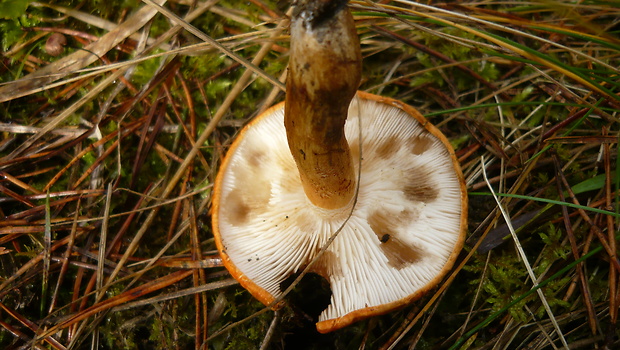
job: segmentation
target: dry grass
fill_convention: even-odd
[[[213,177],[234,133],[250,118],[281,99],[287,60],[287,1],[220,1],[68,2],[32,3],[24,12],[10,13],[0,5],[3,54],[0,69],[0,267],[0,348],[210,348],[219,349],[272,348],[560,349],[612,349],[620,346],[617,329],[620,263],[616,256],[619,221],[618,192],[620,173],[617,168],[620,100],[620,8],[616,2],[509,1],[475,2],[352,1],[364,56],[363,90],[395,97],[419,109],[452,140],[462,164],[470,193],[470,235],[456,268],[434,294],[405,309],[323,336],[315,334],[302,306],[314,291],[312,286],[300,292],[277,314],[256,303],[222,268],[214,248],[208,211]],[[68,42],[64,47],[48,41],[52,33],[62,33]]]

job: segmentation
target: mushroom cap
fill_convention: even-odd
[[[51,56],[58,56],[63,53],[64,49],[67,44],[67,39],[63,34],[59,33],[52,33],[48,38],[45,45],[45,49],[47,53]]]
[[[283,123],[284,109],[282,103],[271,108],[253,120],[241,131],[229,150],[216,179],[213,196],[212,221],[217,247],[228,270],[252,295],[266,305],[270,305],[282,294],[281,283],[307,266],[333,234],[345,223],[335,239],[310,270],[322,276],[329,282],[332,293],[330,305],[320,314],[316,329],[324,333],[344,327],[360,319],[386,313],[414,301],[438,284],[452,266],[463,244],[466,226],[467,196],[464,179],[453,150],[445,136],[414,109],[396,100],[359,92],[350,105],[345,131],[357,173],[360,145],[362,152],[358,199],[341,209],[327,210],[313,205],[305,196],[296,166],[288,147],[286,133]]]

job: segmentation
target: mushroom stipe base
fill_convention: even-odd
[[[282,282],[308,265],[335,231],[342,225],[353,209],[351,217],[326,251],[310,269],[329,281],[332,294],[330,306],[318,317],[317,329],[324,334],[368,317],[383,314],[412,302],[436,286],[451,268],[463,244],[466,225],[467,195],[463,176],[453,150],[446,137],[413,108],[395,100],[358,91],[350,106],[345,131],[357,175],[359,167],[361,146],[361,174],[357,202],[352,201],[343,208],[328,210],[317,207],[306,198],[296,165],[289,150],[283,121],[284,103],[274,106],[253,120],[241,131],[229,150],[216,179],[213,197],[212,220],[217,247],[228,270],[252,295],[266,305],[272,304],[282,293],[280,287]]]

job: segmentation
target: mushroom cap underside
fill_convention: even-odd
[[[343,226],[334,241],[311,267],[311,271],[323,276],[329,282],[332,293],[330,305],[320,314],[317,329],[322,332],[334,331],[363,318],[388,312],[418,298],[438,283],[451,267],[463,244],[466,221],[467,204],[464,180],[452,148],[446,138],[414,109],[395,100],[359,92],[351,103],[345,131],[357,173],[361,159],[358,199],[341,209],[327,210],[312,205],[305,196],[296,166],[289,149],[283,124],[284,112],[283,104],[276,105],[255,119],[242,130],[228,152],[215,182],[212,215],[214,235],[225,265],[234,277],[259,300],[267,306],[282,294],[281,283],[294,274],[299,272],[312,261],[333,233]]]

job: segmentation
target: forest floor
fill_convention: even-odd
[[[450,140],[462,167],[469,196],[469,220],[465,245],[453,268],[435,289],[410,306],[325,335],[316,332],[311,315],[301,307],[319,286],[304,280],[277,313],[263,306],[238,284],[221,264],[213,238],[210,214],[212,187],[218,169],[234,137],[249,120],[282,99],[288,59],[288,0],[230,0],[58,1],[0,0],[1,69],[0,75],[0,348],[11,349],[200,349],[620,349],[617,325],[620,285],[616,242],[620,230],[618,153],[620,98],[620,7],[618,1],[425,1],[350,1],[361,42],[363,61],[361,90],[397,99],[416,108]]]

